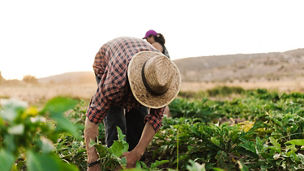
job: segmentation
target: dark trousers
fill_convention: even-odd
[[[124,110],[122,107],[118,106],[111,106],[104,120],[106,139],[106,143],[109,148],[113,143],[113,141],[118,139],[117,132],[117,126],[119,126],[122,131],[126,136],[126,140],[129,145],[129,151],[131,151],[138,143],[142,133],[145,124],[144,123],[144,118],[147,114],[147,108],[142,106],[137,108],[134,108],[124,114]]]
[[[106,143],[109,148],[113,143],[114,141],[118,139],[117,132],[117,126],[119,126],[122,131],[126,136],[126,140],[129,145],[129,151],[131,151],[138,143],[142,133],[145,124],[144,123],[144,119],[148,112],[147,108],[143,106],[140,106],[136,108],[134,108],[129,111],[125,111],[123,107],[115,105],[112,105],[108,111],[106,116],[104,120],[103,120],[105,127]],[[99,83],[100,79],[96,77],[97,84]]]

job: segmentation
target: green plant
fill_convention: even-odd
[[[115,170],[116,168],[121,167],[125,170],[127,170],[126,167],[126,162],[127,162],[125,157],[122,157],[123,153],[127,152],[129,147],[128,143],[125,140],[125,135],[124,135],[119,127],[117,127],[118,136],[118,140],[115,140],[112,146],[110,147],[109,148],[99,142],[95,143],[91,141],[91,146],[95,146],[99,154],[100,158],[100,164],[101,170]],[[140,161],[139,160],[136,164],[136,169],[134,170],[147,170],[145,171],[153,170],[157,170],[157,167],[168,162],[167,160],[162,160],[164,161],[156,161],[149,167],[144,163]]]
[[[200,164],[195,162],[191,160],[189,161],[190,163],[191,164],[187,166],[187,170],[190,171],[205,171],[206,169],[205,168],[205,164]]]
[[[5,103],[1,105],[0,112],[0,170],[17,170],[26,169],[30,171],[49,170],[78,170],[76,166],[63,162],[56,154],[54,145],[61,133],[66,133],[78,138],[80,137],[75,126],[63,116],[64,112],[74,107],[77,103],[77,101],[69,98],[57,97],[47,102],[43,109],[39,111],[36,107],[28,107],[26,103],[18,101],[10,100],[5,101]]]
[[[152,145],[149,149],[149,152],[153,153],[152,159],[166,159],[170,155],[168,167],[173,168],[177,165],[177,158],[175,154],[179,149],[179,165],[184,171],[187,165],[187,161],[193,160],[199,163],[205,163],[206,170],[211,170],[215,168],[224,168],[230,170],[282,170],[287,169],[292,170],[299,170],[303,169],[303,159],[304,149],[301,144],[304,137],[304,105],[303,94],[299,93],[281,94],[263,89],[252,90],[244,91],[242,96],[231,100],[216,101],[206,98],[199,100],[189,100],[181,98],[175,99],[170,105],[170,107],[173,119],[164,119],[162,130],[155,137]],[[179,137],[177,142],[175,137]]]
[[[207,90],[207,94],[210,96],[225,96],[233,94],[242,94],[246,91],[243,88],[239,87],[232,87],[222,86],[218,86],[220,87],[216,87],[212,89]]]
[[[240,96],[236,96],[232,99],[222,98],[224,93],[218,93],[216,98],[208,98],[207,92],[193,93],[185,93],[182,98],[175,99],[170,105],[172,118],[163,118],[163,126],[154,137],[153,141],[146,151],[144,162],[138,162],[136,168],[130,169],[139,171],[148,170],[185,170],[189,169],[198,170],[212,170],[216,171],[231,170],[266,170],[270,171],[283,170],[304,170],[304,93],[280,93],[263,89],[256,90],[241,90]],[[69,163],[74,164],[81,170],[86,170],[86,156],[83,139],[83,130],[86,111],[89,101],[82,100],[77,106],[69,105],[72,109],[67,112],[60,110],[62,114],[58,116],[51,111],[59,106],[47,107],[39,111],[34,107],[21,107],[20,109],[2,106],[0,117],[0,169],[10,167],[14,170],[30,169],[35,170],[34,166],[29,168],[31,159],[37,161],[38,166],[47,165],[41,160],[47,157],[56,165]],[[100,130],[97,146],[100,150],[103,168],[112,169],[120,165],[125,165],[125,159],[120,157],[127,149],[122,133],[116,145],[111,148],[103,147],[100,142],[104,142],[104,129],[103,124],[99,124]],[[22,147],[18,149],[16,153],[11,149],[16,149],[19,141],[24,141]],[[29,140],[22,138],[21,130],[32,138]],[[68,125],[59,125],[69,120],[75,127],[73,128]],[[228,94],[230,88],[220,89]],[[6,115],[15,111],[16,115]],[[29,128],[33,128],[31,133],[27,133]],[[47,144],[51,144],[52,148],[48,148]],[[46,137],[49,143],[44,143]],[[41,123],[35,126],[30,125],[37,123]],[[13,141],[8,138],[14,136]],[[67,99],[62,101],[69,103]],[[49,153],[47,149],[53,149]],[[10,120],[9,118],[20,118]],[[232,94],[237,94],[231,90]]]

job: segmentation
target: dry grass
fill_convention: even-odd
[[[25,84],[27,83],[18,84],[0,85],[0,98],[16,98],[25,101],[29,102],[31,104],[38,104],[42,103],[51,98],[57,96],[65,96],[84,99],[89,99],[93,96],[96,91],[97,86],[95,82],[90,83],[76,84]],[[213,88],[219,86],[238,86],[247,89],[263,88],[270,89],[287,92],[296,91],[304,92],[304,81],[276,81],[270,82],[264,81],[266,82],[247,82],[213,83],[195,83],[183,82],[182,84],[181,91],[202,91]]]
[[[97,87],[96,84],[91,83],[93,84],[27,84],[5,85],[0,85],[0,98],[6,98],[11,97],[9,98],[14,98],[29,102],[31,104],[37,104],[45,102],[47,100],[56,96],[66,96],[75,98],[90,99],[95,92]]]

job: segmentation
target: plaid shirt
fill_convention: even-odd
[[[120,104],[128,111],[133,108],[140,105],[139,102],[137,102],[132,93],[127,79],[127,71],[128,65],[132,57],[137,53],[141,51],[158,51],[149,44],[149,43],[141,39],[125,37],[120,37],[122,38],[117,38],[108,42],[102,46],[96,55],[93,67],[96,76],[101,79],[98,86],[96,94],[92,98],[88,109],[86,114],[90,121],[95,123],[99,123],[103,120],[112,104]],[[158,109],[151,109],[149,114],[145,118],[145,122],[149,122],[151,124],[155,131],[158,131],[161,126],[161,122],[163,114],[164,108]]]

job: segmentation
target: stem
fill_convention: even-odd
[[[302,134],[304,133],[295,133],[293,134],[292,134],[278,138],[279,139],[286,139],[284,138],[288,137],[290,141],[290,137],[294,135]]]
[[[179,170],[179,127],[178,125],[177,136],[177,171]]]

